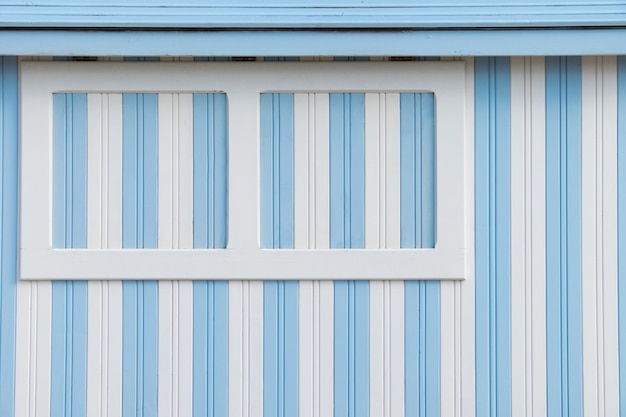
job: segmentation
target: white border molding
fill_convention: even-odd
[[[473,152],[473,138],[464,125],[474,117],[465,104],[465,63],[459,62],[229,63],[194,63],[46,62],[23,62],[21,66],[22,115],[21,128],[21,213],[20,279],[363,279],[463,279],[467,277],[466,259],[468,252],[466,236],[471,235],[473,225],[465,215],[473,203],[473,189],[468,189],[465,169]],[[259,95],[263,92],[356,92],[368,93],[433,92],[436,98],[436,230],[437,240],[434,249],[261,249],[259,243]],[[228,128],[228,244],[226,249],[114,249],[91,247],[87,249],[56,249],[51,245],[52,173],[52,95],[57,92],[110,93],[136,92],[167,93],[225,92],[228,98],[229,115]],[[185,77],[174,77],[174,73],[184,73]]]

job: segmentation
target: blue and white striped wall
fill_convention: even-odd
[[[0,416],[311,416],[359,417],[364,416],[626,416],[626,286],[624,273],[626,228],[626,148],[619,146],[626,134],[626,59],[613,57],[467,58],[468,104],[474,108],[474,164],[467,173],[474,176],[475,276],[456,282],[343,281],[257,282],[193,281],[17,282],[18,122],[18,58],[0,58],[0,243]],[[262,246],[275,248],[428,247],[434,243],[432,95],[424,94],[315,94],[262,95],[261,198]],[[53,238],[57,247],[223,247],[225,242],[225,98],[218,94],[110,94],[106,95],[56,94],[55,105]],[[398,149],[381,134],[378,144],[365,139],[373,118],[382,133],[397,129],[401,138]],[[106,137],[111,129],[119,131],[120,142],[103,141],[88,150],[85,137]],[[401,203],[397,217],[376,203],[396,198]],[[400,178],[389,184],[373,176],[366,165]],[[389,126],[384,115],[394,111],[400,114],[397,126]],[[172,208],[170,195],[187,202]],[[95,207],[98,217],[84,215]]]

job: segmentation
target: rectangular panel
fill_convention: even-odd
[[[112,278],[149,279],[357,279],[380,278],[415,279],[461,279],[465,277],[465,227],[466,191],[464,185],[465,148],[472,145],[464,127],[464,67],[456,63],[262,63],[258,65],[230,63],[76,63],[32,63],[22,65],[24,105],[32,112],[54,117],[54,128],[24,122],[23,171],[22,276],[31,278],[100,279]],[[436,210],[433,221],[419,226],[433,229],[435,248],[400,249],[400,223],[383,219],[399,217],[403,201],[400,170],[401,148],[400,95],[428,91],[434,106],[429,120],[419,120],[437,140],[421,150],[435,155],[423,169],[432,171],[434,180],[425,187]],[[293,221],[297,219],[316,229],[314,213],[322,221],[340,200],[350,217],[329,222],[328,232],[316,234],[316,248],[284,249],[293,247]],[[315,94],[319,110],[308,122],[310,127],[294,126],[293,94]],[[298,129],[316,129],[329,119],[328,145],[323,141],[301,148],[282,140]],[[74,241],[78,229],[53,227],[53,247],[46,222],[51,214],[54,224],[62,224],[64,216],[78,216],[75,221],[90,221],[85,240],[95,244],[82,251]],[[375,221],[386,242],[364,245],[365,241],[381,240],[363,229],[363,223]],[[342,177],[345,188],[331,188],[328,195],[312,191],[329,179],[331,184]],[[294,198],[281,198],[293,194],[308,193],[309,201],[295,212]],[[209,234],[220,241],[207,250],[193,243]],[[294,168],[294,149],[312,166],[315,170]],[[85,115],[76,114],[70,103],[88,96]],[[79,151],[85,131],[90,145],[84,161],[72,154]],[[194,224],[197,210],[207,211],[214,224]],[[42,98],[69,99],[65,113]],[[86,204],[72,198],[89,184]],[[308,154],[322,151],[329,148],[329,163]],[[52,185],[36,180],[50,171],[55,172]],[[267,113],[262,102],[275,100],[278,111]],[[340,171],[333,172],[334,158],[343,159]],[[260,222],[271,208],[272,222]],[[136,228],[119,231],[123,224],[136,224]],[[336,135],[346,137],[342,144],[332,138]],[[265,140],[278,131],[278,141]],[[46,148],[46,136],[56,145]],[[129,243],[119,249],[120,238]],[[322,249],[326,246],[351,250]],[[383,267],[393,262],[393,269]]]

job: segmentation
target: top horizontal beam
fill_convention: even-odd
[[[598,1],[588,0],[504,0],[499,2],[483,0],[304,0],[296,3],[290,0],[184,0],[180,1],[168,0],[96,0],[85,6],[84,0],[5,0],[0,7],[0,28],[76,28],[233,29],[327,28],[331,29],[344,28],[404,28],[408,29],[500,28],[593,27],[626,27],[626,2],[613,0]]]
[[[408,57],[415,56],[477,56],[622,55],[626,54],[626,29],[602,29],[580,30],[512,30],[386,31],[97,31],[39,30],[0,30],[0,55],[35,56],[77,56],[81,57],[112,56],[122,57],[127,56],[158,57],[168,56],[225,57],[249,57],[272,56],[278,57],[333,56],[365,57],[376,56]]]

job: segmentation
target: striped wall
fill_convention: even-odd
[[[626,139],[626,61],[623,57],[467,58],[467,102],[476,116],[466,124],[475,137],[474,165],[466,168],[474,180],[475,275],[462,282],[335,281],[265,282],[230,281],[16,282],[18,102],[18,60],[7,56],[0,61],[0,217],[0,415],[31,416],[388,416],[626,416],[626,331],[624,269],[625,153],[621,142]],[[432,247],[436,237],[433,228],[433,96],[426,94],[297,94],[262,95],[261,150],[261,245],[269,248]],[[57,247],[123,247],[224,248],[226,163],[225,97],[218,94],[56,94],[54,100],[54,240]],[[168,205],[177,196],[182,205]]]

